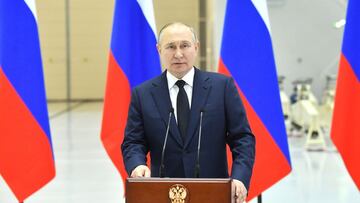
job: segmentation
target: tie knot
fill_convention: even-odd
[[[179,88],[183,88],[185,84],[185,81],[183,80],[179,80],[175,83]]]

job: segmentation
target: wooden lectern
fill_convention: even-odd
[[[182,178],[128,178],[126,181],[126,203],[206,203],[231,203],[231,179],[206,179],[198,178],[194,179]]]

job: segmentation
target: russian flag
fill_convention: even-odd
[[[0,173],[19,201],[22,201],[38,190],[50,181],[55,175],[55,170],[46,100],[43,74],[38,31],[35,9],[35,2],[30,0],[5,0],[0,2],[0,116]]]
[[[360,161],[359,157],[360,153],[360,129],[359,125],[360,105],[360,1],[356,0],[349,0],[348,3],[346,24],[344,34],[337,83],[334,109],[331,132],[331,137],[341,156],[349,173],[354,181],[358,189],[360,190]]]
[[[101,139],[106,150],[109,156],[121,175],[124,181],[127,176],[122,157],[120,147],[123,140],[132,88],[147,80],[160,74],[161,70],[159,56],[156,49],[156,31],[152,1],[148,0],[116,0],[111,43],[111,48],[109,56],[108,72],[102,124]]]
[[[236,0],[228,0],[226,10],[219,65],[219,72],[233,77],[237,83],[239,92],[247,112],[249,122],[256,139],[256,151],[255,162],[248,196],[248,200],[252,199],[260,194],[265,190],[285,176],[291,171],[291,165],[283,114],[281,107],[280,96],[274,59],[270,33],[266,1]]]

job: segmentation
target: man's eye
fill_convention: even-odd
[[[186,48],[190,47],[190,44],[185,44],[181,45],[182,48]]]

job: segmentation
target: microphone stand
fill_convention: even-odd
[[[199,175],[200,171],[200,160],[199,162],[200,156],[201,141],[202,131],[202,120],[204,111],[203,108],[200,112],[200,116],[199,131],[198,139],[197,156],[195,170],[195,178],[199,178],[200,174]]]
[[[159,177],[162,178],[164,177],[164,158],[166,146],[168,136],[169,132],[170,124],[172,115],[174,111],[173,107],[172,109],[171,107],[169,114],[168,122],[167,126],[166,131],[164,142],[161,156],[161,162],[159,170]]]

